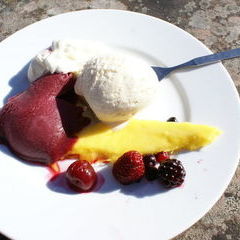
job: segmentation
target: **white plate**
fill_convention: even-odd
[[[182,121],[186,120],[192,122],[213,125],[223,130],[224,134],[214,143],[198,152],[185,153],[179,155],[186,168],[187,176],[184,186],[170,191],[163,191],[157,183],[142,183],[120,188],[106,170],[101,173],[106,176],[106,182],[99,191],[87,194],[67,194],[61,193],[61,189],[47,184],[47,169],[26,164],[12,156],[5,147],[1,145],[0,178],[1,197],[0,212],[0,231],[13,239],[33,240],[46,239],[142,239],[168,239],[177,235],[189,227],[204,215],[220,197],[230,181],[236,168],[239,156],[240,134],[240,108],[238,96],[232,80],[222,64],[218,63],[197,69],[193,71],[184,71],[176,73],[161,82],[162,88],[158,95],[161,102],[149,111],[149,118],[160,116],[164,119],[174,115]],[[49,18],[29,26],[9,37],[0,44],[1,68],[1,77],[0,106],[7,95],[9,96],[26,87],[26,65],[37,52],[49,46],[52,40],[69,37],[74,38],[98,40],[111,44],[145,58],[150,64],[170,66],[181,63],[194,57],[211,53],[203,44],[184,31],[162,20],[141,14],[131,12],[114,10],[87,10],[78,12],[73,12]]]

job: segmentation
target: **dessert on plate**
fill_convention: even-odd
[[[77,138],[73,136],[73,133],[79,131],[88,124],[88,120],[82,116],[83,109],[61,98],[61,95],[71,90],[74,85],[74,80],[72,74],[53,74],[42,77],[39,81],[35,81],[27,90],[9,99],[6,105],[0,110],[0,135],[13,152],[22,159],[33,162],[39,162],[49,164],[58,160],[62,159],[66,152],[70,150]]]
[[[91,189],[96,181],[96,177],[86,160],[91,163],[97,160],[115,162],[113,168],[113,174],[120,183],[127,184],[137,181],[146,175],[149,180],[159,178],[166,186],[173,187],[181,185],[185,176],[185,170],[179,161],[170,157],[169,153],[185,150],[195,150],[210,144],[220,135],[221,131],[214,127],[199,124],[174,122],[163,122],[155,120],[141,120],[133,118],[136,113],[151,103],[160,91],[157,76],[149,65],[142,59],[120,52],[100,43],[90,41],[68,40],[53,41],[51,48],[42,51],[32,60],[28,72],[28,77],[31,84],[27,90],[10,99],[0,111],[0,136],[13,152],[22,159],[33,162],[40,162],[48,165],[54,162],[65,159],[71,156],[78,156],[79,160],[76,164],[70,167],[66,175],[69,182],[83,191]],[[94,178],[88,177],[90,173]],[[169,179],[169,175],[174,176]],[[94,118],[90,119],[93,114]]]

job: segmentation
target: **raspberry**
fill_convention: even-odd
[[[179,160],[175,159],[168,159],[160,164],[159,171],[159,178],[161,182],[164,186],[168,188],[172,188],[180,186],[184,181],[186,173],[184,168],[182,164]]]
[[[76,161],[69,166],[66,173],[66,178],[68,183],[74,190],[87,191],[91,190],[95,184],[97,180],[97,176],[95,171],[92,166],[88,161],[84,160],[80,160]]]
[[[143,157],[139,152],[135,151],[130,151],[125,153],[117,160],[113,166],[112,172],[114,177],[122,184],[126,185],[135,182],[139,181],[144,175],[145,168],[144,167]]]
[[[145,167],[145,176],[147,180],[151,181],[157,179],[159,176],[159,170],[160,164],[157,160],[156,162],[156,157],[154,155],[150,154],[148,155],[144,155],[143,159]]]
[[[156,160],[159,162],[160,162],[164,161],[170,158],[170,154],[167,152],[160,152],[155,155],[156,156]]]

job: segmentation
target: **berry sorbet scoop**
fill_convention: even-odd
[[[0,137],[3,138],[12,151],[19,157],[27,161],[40,162],[45,164],[49,164],[61,159],[69,151],[76,140],[73,133],[78,131],[83,127],[87,125],[86,119],[82,117],[82,109],[59,97],[64,93],[73,89],[73,87],[75,80],[71,74],[53,74],[41,78],[36,81],[24,92],[10,99],[6,105],[0,110]]]

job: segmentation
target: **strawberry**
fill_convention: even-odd
[[[120,183],[125,185],[130,184],[139,180],[144,176],[145,169],[143,159],[143,157],[139,152],[135,151],[130,151],[125,153],[117,160],[113,166],[113,170],[112,171],[113,175]]]

